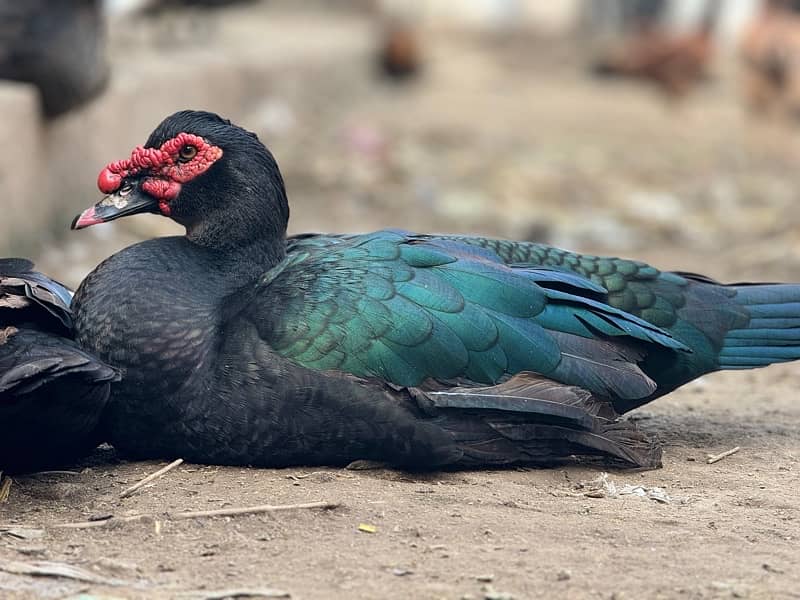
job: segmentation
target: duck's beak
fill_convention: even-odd
[[[82,229],[94,225],[137,213],[158,213],[158,201],[148,194],[142,191],[139,185],[131,187],[123,186],[115,192],[104,197],[100,202],[85,210],[72,221],[71,230]]]

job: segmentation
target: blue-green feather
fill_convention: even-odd
[[[270,293],[257,296],[254,309],[263,338],[279,353],[313,369],[340,369],[360,376],[381,378],[398,385],[419,385],[427,379],[449,380],[460,379],[485,384],[494,383],[521,371],[532,371],[607,395],[625,397],[649,394],[654,384],[636,365],[643,355],[627,349],[629,343],[643,344],[667,355],[684,353],[684,345],[656,326],[607,303],[609,277],[638,269],[651,279],[654,275],[641,264],[619,270],[594,268],[591,260],[564,257],[564,262],[578,268],[610,273],[599,281],[552,265],[535,266],[518,251],[511,262],[490,248],[450,238],[414,235],[389,229],[361,236],[311,236],[289,241],[287,259],[261,280]],[[639,302],[648,302],[653,294],[644,288],[635,294]],[[269,297],[270,305],[257,302]]]

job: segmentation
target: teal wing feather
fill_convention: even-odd
[[[250,310],[263,338],[280,354],[312,369],[345,371],[363,377],[378,377],[398,385],[416,386],[428,379],[492,384],[518,372],[530,371],[611,397],[639,398],[652,394],[656,385],[637,366],[653,348],[666,353],[681,353],[688,348],[659,327],[603,301],[605,288],[595,281],[544,265],[536,266],[527,260],[512,265],[490,248],[453,239],[411,235],[405,232],[388,230],[360,236],[309,236],[290,240],[287,259],[265,275]]]
[[[577,275],[605,289],[607,294],[600,299],[618,309],[639,317],[651,324],[663,329],[692,349],[692,353],[650,352],[642,367],[659,385],[657,396],[705,373],[728,367],[720,361],[730,331],[748,327],[749,313],[736,298],[738,294],[736,286],[726,286],[702,276],[689,273],[661,271],[643,262],[628,259],[580,254],[537,243],[500,240],[477,237],[455,237],[460,241],[492,252],[507,264],[523,264],[535,267],[545,267]],[[634,406],[616,404],[617,409],[626,410]]]
[[[626,312],[638,316],[659,327],[668,329],[680,319],[677,312],[686,302],[685,293],[689,280],[679,274],[661,271],[643,262],[615,257],[605,257],[576,253],[538,243],[501,240],[478,237],[453,237],[461,242],[492,251],[505,263],[543,267],[579,275],[605,290],[608,304]]]

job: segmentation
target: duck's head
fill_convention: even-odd
[[[186,110],[167,117],[150,135],[144,147],[136,147],[129,158],[110,163],[99,174],[98,187],[106,196],[99,202],[76,217],[72,224],[72,229],[80,229],[126,216],[141,213],[154,213],[166,216],[186,227],[188,239],[215,246],[241,243],[245,240],[268,235],[282,238],[285,234],[289,212],[283,180],[274,157],[254,134],[212,113]]]

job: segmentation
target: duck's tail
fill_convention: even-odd
[[[737,292],[733,298],[747,316],[734,325],[725,335],[718,359],[719,369],[744,369],[760,367],[774,363],[791,361],[800,359],[800,284],[738,284],[731,287]]]

